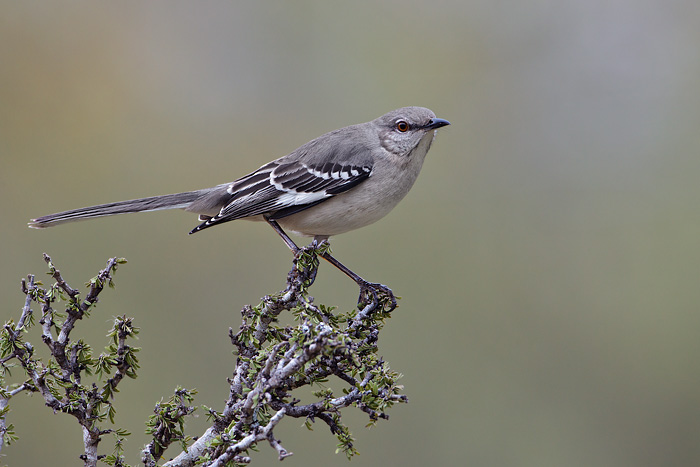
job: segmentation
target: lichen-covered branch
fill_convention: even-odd
[[[206,466],[219,466],[228,463],[245,464],[251,461],[247,451],[261,441],[267,441],[278,452],[280,460],[292,454],[274,437],[274,428],[285,417],[304,418],[308,429],[317,418],[326,423],[338,440],[338,449],[351,458],[356,452],[349,429],[342,423],[341,410],[354,405],[369,415],[370,424],[388,417],[385,411],[395,403],[407,401],[396,381],[401,376],[392,370],[377,354],[378,334],[395,305],[387,300],[374,301],[348,313],[332,313],[330,308],[315,304],[307,292],[317,273],[318,263],[316,245],[301,250],[296,256],[284,290],[272,296],[266,296],[258,306],[242,309],[243,322],[237,332],[230,330],[230,338],[238,353],[236,369],[229,383],[229,397],[222,412],[210,412],[214,421],[211,427],[187,449],[165,465],[171,467],[193,466],[197,461]],[[301,405],[293,392],[303,386],[316,386],[316,402]],[[293,326],[279,326],[277,319],[282,312],[291,312],[297,323]]]
[[[303,419],[308,429],[319,419],[338,438],[337,451],[351,457],[357,453],[351,432],[342,419],[343,410],[354,407],[367,414],[370,425],[388,417],[387,410],[395,403],[407,401],[396,381],[401,377],[378,356],[379,333],[396,306],[393,294],[361,292],[357,309],[344,313],[314,302],[309,292],[318,271],[318,256],[328,254],[328,246],[312,244],[296,253],[284,290],[266,297],[256,306],[246,306],[241,310],[242,321],[237,330],[229,329],[229,338],[236,352],[235,370],[226,382],[229,387],[227,400],[219,410],[206,409],[212,425],[201,435],[186,435],[186,418],[196,410],[193,404],[196,391],[178,388],[170,399],[158,401],[145,427],[152,440],[141,450],[141,463],[147,467],[156,467],[168,457],[173,459],[162,464],[171,467],[244,465],[253,462],[250,452],[262,442],[274,449],[280,460],[293,455],[275,435],[275,428],[287,418]],[[26,379],[11,386],[0,380],[0,441],[10,442],[15,439],[12,425],[6,423],[9,400],[22,391],[40,392],[46,406],[74,417],[83,429],[83,460],[85,466],[95,466],[99,460],[117,467],[127,467],[124,455],[126,431],[103,427],[105,421],[114,422],[113,398],[124,377],[136,378],[138,349],[129,345],[129,339],[139,332],[132,319],[125,316],[117,317],[108,335],[110,342],[103,353],[96,357],[87,343],[74,336],[77,323],[90,315],[105,285],[113,286],[112,277],[122,259],[112,258],[98,275],[89,281],[85,298],[64,279],[49,257],[45,255],[50,275],[55,282],[45,289],[32,275],[22,282],[25,303],[18,322],[8,321],[0,331],[0,368],[3,378],[12,366],[20,367]],[[24,338],[36,320],[32,304],[40,306],[40,338],[50,351],[51,357],[46,363],[34,355],[34,346]],[[103,436],[113,432],[117,439],[114,450],[109,456],[98,452]],[[302,402],[297,396],[303,387],[313,388],[313,399]],[[293,324],[282,326],[279,319],[283,313],[292,318]],[[166,457],[166,452],[177,445],[182,451]],[[62,311],[57,308],[59,301],[65,304]]]

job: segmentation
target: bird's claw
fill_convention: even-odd
[[[364,281],[358,283],[360,290],[360,294],[358,300],[358,304],[363,308],[370,304],[372,308],[376,308],[381,305],[381,311],[388,312],[386,313],[393,311],[397,305],[397,300],[390,288],[380,283],[372,283]]]

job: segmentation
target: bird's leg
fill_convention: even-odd
[[[379,304],[379,298],[383,296],[390,301],[390,305],[387,311],[389,312],[396,308],[397,301],[391,289],[383,284],[368,282],[348,268],[329,253],[329,248],[319,250],[319,255],[337,268],[357,283],[360,288],[360,294],[357,302],[362,306],[369,304],[374,308]],[[313,244],[318,244],[316,238]],[[323,240],[319,243],[327,242],[327,240]],[[371,296],[371,302],[367,301]]]
[[[296,255],[299,253],[300,249],[275,220],[271,220],[268,216],[263,216],[265,220],[277,233],[283,240],[290,250]]]
[[[318,252],[318,254],[353,280],[360,288],[360,294],[358,302],[361,306],[368,304],[368,300],[371,296],[371,304],[373,308],[378,305],[380,296],[384,296],[389,300],[390,304],[388,311],[395,309],[397,305],[397,301],[391,289],[383,284],[369,282],[365,280],[344,265],[330,254],[327,248],[319,250],[318,247],[325,242],[327,244],[327,238],[323,237],[317,237],[309,246]],[[266,216],[263,216],[265,220],[277,233],[294,254],[296,258],[306,249],[300,249],[275,220],[273,220]],[[315,277],[315,272],[313,275],[312,282]]]
[[[303,248],[299,248],[291,238],[286,233],[276,221],[270,219],[266,216],[262,216],[279,235],[294,254],[294,266],[289,274],[294,277],[307,287],[311,286],[315,280],[318,269],[318,261],[314,255],[310,260],[310,262],[307,260],[302,261],[303,254],[311,250],[315,255],[316,246],[313,244]]]

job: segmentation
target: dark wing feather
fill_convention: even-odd
[[[218,200],[224,206],[219,213],[196,227],[191,233],[207,228],[215,224],[268,213],[272,219],[279,219],[312,207],[363,182],[371,175],[372,167],[367,165],[355,166],[350,164],[330,163],[319,165],[305,164],[299,161],[285,162],[278,160],[262,167],[256,171],[234,182],[227,188],[225,197]]]

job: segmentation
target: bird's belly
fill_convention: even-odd
[[[369,225],[377,221],[389,213],[403,197],[404,192],[399,196],[383,198],[382,202],[377,202],[378,198],[371,196],[364,196],[360,200],[355,196],[350,199],[351,191],[336,196],[315,206],[290,216],[278,220],[279,224],[285,229],[304,236],[315,237],[313,236],[327,237],[343,233]]]

